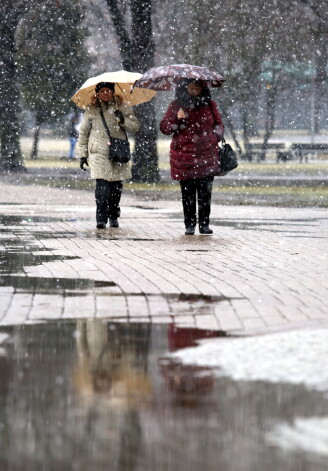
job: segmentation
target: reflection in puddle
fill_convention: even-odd
[[[0,391],[0,469],[17,471],[54,470],[64,469],[84,471],[96,469],[162,471],[176,470],[205,471],[229,470],[238,471],[273,471],[326,470],[326,462],[318,456],[314,459],[305,451],[283,453],[265,437],[274,424],[291,422],[298,417],[326,417],[328,399],[319,392],[314,393],[300,386],[268,383],[264,381],[248,382],[215,377],[211,369],[175,364],[166,360],[168,352],[190,345],[202,338],[202,331],[148,324],[104,323],[98,320],[72,322],[61,322],[1,329],[2,339],[0,361],[1,374]],[[203,331],[205,338],[221,336],[219,332]]]
[[[168,326],[168,339],[169,351],[172,352],[180,349],[189,347],[196,346],[198,341],[204,339],[223,337],[227,337],[227,332],[219,330],[207,330],[192,328],[179,327],[173,324]]]

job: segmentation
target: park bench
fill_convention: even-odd
[[[263,144],[261,143],[251,143],[249,146],[249,152],[242,155],[241,158],[245,160],[251,161],[255,158],[258,161],[264,160],[262,154],[262,150]],[[275,153],[277,157],[278,155],[280,150],[284,149],[285,147],[284,143],[268,143],[266,146],[266,154],[270,154]]]
[[[298,158],[301,163],[303,160],[308,161],[308,157],[309,155],[313,155],[317,156],[317,154],[323,153],[328,153],[328,144],[322,143],[313,144],[309,143],[294,143],[289,147],[288,151],[293,157]]]

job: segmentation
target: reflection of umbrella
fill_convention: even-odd
[[[101,82],[110,82],[115,83],[115,94],[121,96],[124,102],[132,106],[151,100],[154,96],[156,92],[136,87],[132,89],[134,82],[141,77],[141,73],[135,73],[122,70],[120,71],[104,73],[88,79],[74,95],[71,99],[75,104],[81,108],[84,108],[95,101],[95,86]]]
[[[179,83],[184,79],[193,79],[205,81],[208,86],[215,87],[220,87],[225,80],[220,74],[211,68],[185,64],[177,64],[175,65],[164,66],[152,68],[145,72],[135,83],[135,87],[143,87],[147,89],[158,90],[174,90]]]

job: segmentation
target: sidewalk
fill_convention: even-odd
[[[102,318],[132,322],[175,323],[179,325],[217,330],[244,335],[319,325],[328,321],[328,271],[327,248],[328,212],[324,209],[298,209],[213,205],[211,223],[214,230],[214,236],[184,236],[181,201],[147,201],[140,197],[123,194],[120,229],[95,230],[95,205],[93,192],[64,190],[31,185],[17,186],[3,181],[0,188],[0,235],[1,239],[0,280],[0,325],[11,325],[57,319]]]

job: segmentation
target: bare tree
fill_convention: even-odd
[[[84,25],[84,7],[79,2],[73,3],[69,0],[61,0],[55,3],[51,0],[43,0],[39,6],[35,6],[34,10],[26,14],[16,35],[16,43],[18,47],[17,58],[19,76],[17,80],[20,85],[24,106],[30,111],[34,113],[35,121],[34,135],[31,159],[38,159],[38,143],[40,130],[44,123],[54,123],[69,113],[72,106],[69,99],[77,88],[81,75],[86,72],[89,62],[89,58],[85,46],[85,40],[87,36],[87,29]]]

